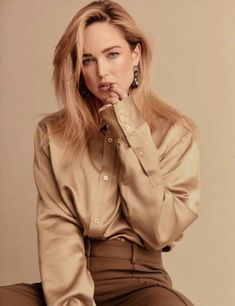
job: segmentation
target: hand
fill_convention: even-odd
[[[120,86],[115,83],[111,85],[109,91],[109,95],[107,99],[105,100],[105,104],[115,104],[124,99],[129,95],[124,91],[124,90],[120,88]]]

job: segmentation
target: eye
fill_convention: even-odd
[[[84,66],[86,66],[92,64],[93,60],[94,62],[93,58],[86,58],[88,59],[84,59],[82,62]]]
[[[109,52],[108,55],[108,57],[112,59],[118,57],[118,55],[121,53],[117,52],[111,51],[113,52]]]

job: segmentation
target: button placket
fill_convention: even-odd
[[[110,188],[109,187],[110,183],[112,183],[113,179],[113,175],[116,157],[116,148],[113,142],[114,142],[111,136],[111,131],[108,129],[104,138],[103,139],[103,149],[102,166],[100,174],[100,178],[96,198],[96,203],[92,212],[91,221],[89,229],[89,233],[90,237],[96,237],[102,235],[103,227],[103,223],[106,215],[100,215],[101,207],[105,210],[104,205],[106,201],[104,201],[104,191],[109,192]],[[111,143],[108,139],[112,139]]]
[[[113,159],[110,157],[114,157],[115,153],[115,146],[110,144],[114,143],[113,142],[113,138],[111,136],[111,131],[109,130],[108,129],[107,134],[104,143],[103,160],[103,164],[102,173],[103,181],[107,183],[108,182],[112,183],[113,169],[114,165],[113,164]],[[107,159],[105,158],[108,157]]]

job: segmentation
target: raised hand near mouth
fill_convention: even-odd
[[[107,99],[105,100],[105,104],[115,104],[124,99],[129,95],[122,89],[121,89],[119,85],[115,83],[114,83],[110,85],[109,90],[109,95]]]

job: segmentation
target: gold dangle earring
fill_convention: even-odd
[[[135,65],[133,68],[134,77],[133,80],[131,87],[132,85],[132,88],[136,88],[139,87],[139,69],[138,65]]]

